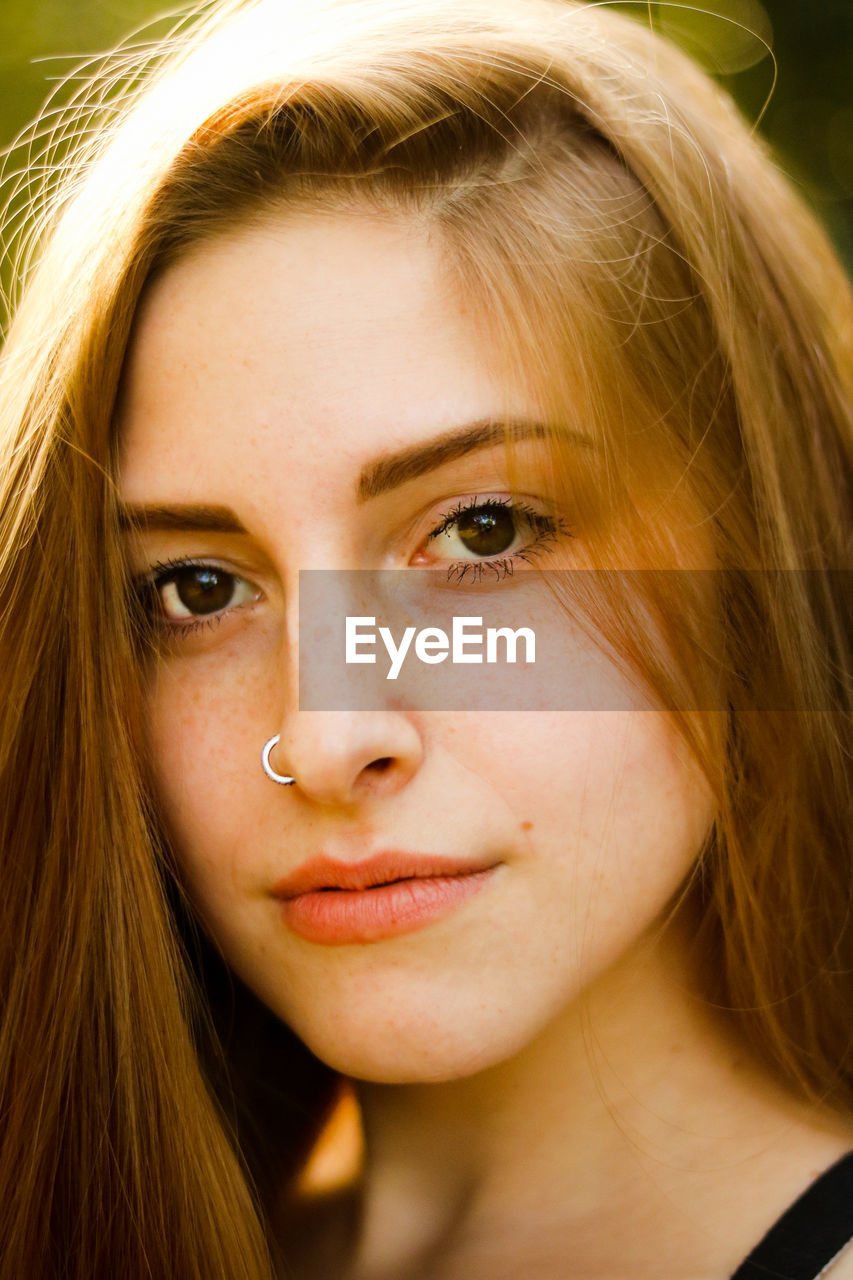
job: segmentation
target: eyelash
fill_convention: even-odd
[[[472,570],[472,579],[478,581],[482,578],[484,571],[500,579],[511,575],[516,564],[522,562],[529,563],[529,556],[541,550],[547,542],[555,541],[558,536],[571,537],[571,532],[564,520],[543,514],[521,502],[510,499],[489,498],[482,500],[475,496],[463,500],[443,517],[438,526],[427,535],[428,542],[440,536],[469,511],[493,511],[497,509],[509,509],[515,514],[521,514],[536,532],[536,538],[521,551],[492,560],[462,560],[451,563],[447,568],[448,580],[458,573],[457,583],[462,583],[468,570]]]
[[[155,561],[146,575],[136,580],[135,587],[137,595],[146,611],[159,630],[169,636],[187,637],[204,630],[216,628],[224,620],[226,613],[222,612],[206,617],[200,617],[190,622],[176,623],[157,611],[155,601],[159,594],[159,589],[169,581],[178,570],[194,568],[214,568],[218,567],[203,559],[177,557]]]
[[[476,496],[461,501],[443,516],[438,525],[425,536],[428,543],[443,534],[468,512],[507,509],[522,516],[537,533],[533,541],[518,552],[492,560],[455,561],[447,566],[448,581],[458,572],[458,583],[462,582],[468,571],[472,571],[471,580],[479,581],[485,571],[499,579],[511,575],[517,562],[529,563],[529,556],[559,536],[572,537],[571,531],[564,520],[543,514],[521,502],[510,499],[489,498],[482,500]],[[174,558],[154,562],[147,574],[136,580],[135,587],[145,607],[144,595],[157,596],[161,587],[179,570],[193,568],[217,568],[206,560],[191,558]],[[177,623],[160,614],[155,615],[154,620],[159,629],[170,637],[186,638],[201,631],[218,627],[231,610],[226,609],[218,613],[189,622]]]

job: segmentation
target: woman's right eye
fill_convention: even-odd
[[[158,565],[139,585],[148,610],[160,624],[175,633],[197,629],[191,625],[196,622],[220,620],[227,613],[240,606],[258,599],[261,593],[251,582],[214,564],[190,562],[177,562],[167,565]]]

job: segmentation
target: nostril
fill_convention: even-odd
[[[374,771],[381,773],[385,772],[392,764],[392,757],[382,757],[376,759],[367,767]]]

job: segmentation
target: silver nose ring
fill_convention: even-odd
[[[291,785],[295,783],[296,779],[292,776],[281,775],[272,768],[269,757],[272,749],[280,741],[280,735],[276,734],[267,741],[264,746],[262,752],[262,765],[265,773],[271,780],[282,785]]]

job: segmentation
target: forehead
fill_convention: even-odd
[[[142,299],[128,353],[118,418],[123,489],[130,500],[149,495],[147,488],[211,467],[216,457],[228,463],[228,474],[257,447],[272,438],[281,461],[326,453],[332,466],[437,430],[446,423],[475,418],[495,409],[497,388],[488,346],[474,313],[454,291],[443,246],[412,219],[356,214],[287,213],[239,228],[196,247],[153,284]]]

